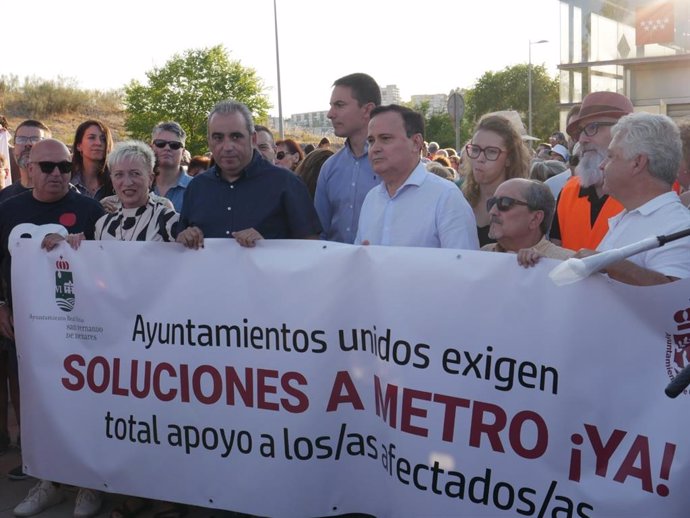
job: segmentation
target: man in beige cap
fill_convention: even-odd
[[[608,230],[608,219],[621,212],[624,208],[620,203],[603,192],[603,173],[599,167],[606,157],[607,149],[611,141],[611,127],[622,117],[633,112],[633,105],[627,97],[614,92],[594,92],[587,95],[583,101],[579,114],[572,119],[566,129],[567,133],[580,144],[580,159],[574,176],[569,179],[558,197],[557,208],[550,234],[551,241],[576,251],[582,248],[595,250]]]

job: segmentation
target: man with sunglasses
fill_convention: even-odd
[[[186,137],[186,132],[177,122],[169,121],[157,124],[152,131],[152,141],[151,145],[156,159],[156,176],[153,190],[155,194],[169,199],[178,213],[182,211],[184,193],[192,177],[188,175],[182,167],[182,161]]]
[[[92,240],[96,221],[105,213],[99,202],[82,195],[70,188],[72,165],[70,152],[62,142],[52,139],[40,139],[33,144],[24,162],[28,170],[28,175],[33,188],[17,195],[0,204],[0,279],[2,283],[0,306],[0,334],[10,341],[14,340],[11,304],[11,258],[8,247],[10,235],[13,230],[38,238],[43,237],[36,225],[61,225],[65,234],[83,232]],[[29,516],[62,501],[61,493],[49,482],[41,482],[49,491],[33,491],[15,510],[16,516]],[[11,471],[8,476],[15,481],[25,478],[21,465]],[[16,351],[12,350],[11,355],[16,362]]]
[[[579,162],[575,170],[575,175],[567,181],[558,198],[557,208],[550,235],[552,241],[566,248],[576,251],[582,248],[596,249],[608,230],[608,219],[621,212],[623,208],[619,201],[611,197],[603,191],[603,175],[599,167],[606,156],[607,149],[611,141],[611,127],[622,117],[633,112],[633,105],[627,97],[614,92],[592,92],[585,97],[578,114],[572,118],[567,127],[568,134],[580,143]]]
[[[555,211],[555,200],[549,188],[540,181],[518,178],[514,178],[501,183],[497,188],[493,197],[487,199],[487,208],[490,218],[489,237],[497,241],[486,245],[480,249],[485,251],[518,253],[518,263],[524,266],[533,266],[540,257],[546,257],[563,260],[573,256],[575,252],[560,247],[545,239]]]

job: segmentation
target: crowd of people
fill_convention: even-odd
[[[382,106],[379,86],[370,75],[355,72],[334,81],[328,114],[335,135],[345,141],[337,151],[327,138],[306,150],[294,139],[275,140],[269,127],[256,125],[247,106],[234,100],[219,101],[208,116],[208,156],[191,157],[185,149],[186,131],[175,121],[160,122],[152,129],[150,142],[132,140],[114,143],[109,128],[96,119],[79,124],[71,148],[52,137],[50,129],[40,120],[25,120],[16,127],[9,156],[0,155],[0,179],[13,182],[0,191],[0,262],[2,286],[0,310],[0,451],[10,446],[7,419],[10,402],[20,423],[19,386],[12,320],[11,258],[7,247],[11,230],[21,223],[61,225],[62,231],[47,233],[41,246],[49,251],[65,240],[76,249],[83,240],[164,241],[195,249],[203,248],[205,238],[234,238],[240,246],[253,247],[262,239],[318,239],[358,245],[407,246],[462,249],[514,254],[519,265],[531,268],[543,258],[562,260],[585,257],[647,238],[690,228],[690,122],[677,123],[666,116],[635,111],[629,98],[614,92],[591,92],[567,116],[566,134],[556,131],[533,152],[517,112],[490,112],[479,119],[470,140],[459,151],[424,140],[424,117],[411,109],[396,105]],[[662,284],[690,276],[690,238],[683,238],[607,266],[603,273],[616,280],[634,285]],[[65,498],[59,484],[41,480],[14,510],[16,516],[35,515]],[[102,506],[102,493],[84,488],[78,492],[74,517],[94,516]],[[147,507],[146,500],[131,498],[110,514],[114,517],[134,516]],[[186,508],[170,504],[161,517],[183,516]],[[26,478],[20,465],[7,475],[13,479]],[[10,130],[2,118],[3,132]]]

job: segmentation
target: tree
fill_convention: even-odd
[[[148,80],[146,85],[134,80],[125,87],[125,127],[134,138],[148,140],[155,125],[161,121],[176,120],[188,134],[186,146],[192,154],[202,154],[207,150],[206,133],[206,119],[213,106],[219,101],[230,98],[245,103],[256,118],[266,117],[269,106],[268,98],[263,92],[263,85],[253,69],[243,67],[239,61],[230,60],[227,52],[221,44],[210,48],[186,50],[182,55],[176,54],[161,68],[156,68],[146,73]]]
[[[515,110],[519,112],[527,128],[528,110],[528,64],[521,64],[506,68],[499,72],[487,72],[479,79],[474,87],[468,91],[465,98],[467,107],[465,118],[473,124],[485,113],[503,110]],[[559,84],[557,78],[549,78],[544,65],[532,65],[532,132],[534,136],[544,140],[559,127]]]
[[[450,117],[447,113],[436,113],[425,118],[425,135],[428,142],[434,141],[438,143],[441,148],[455,147],[455,130]]]

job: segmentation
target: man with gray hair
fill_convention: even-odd
[[[192,177],[185,172],[182,166],[182,162],[186,138],[186,132],[177,122],[170,121],[157,124],[153,129],[151,145],[156,158],[156,177],[153,192],[157,195],[167,198],[172,202],[176,212],[181,212],[183,204],[184,193]]]
[[[321,227],[305,183],[289,170],[276,166],[264,160],[256,149],[257,136],[251,113],[245,104],[232,100],[217,103],[208,117],[208,145],[213,154],[215,165],[203,173],[197,175],[187,188],[180,219],[181,231],[176,240],[189,248],[197,249],[203,246],[203,238],[234,238],[242,246],[253,247],[259,239],[318,239]]]
[[[540,181],[519,178],[514,178],[505,181],[498,186],[493,197],[486,201],[490,218],[489,237],[498,241],[484,246],[480,250],[489,251],[518,253],[518,263],[526,267],[535,265],[540,257],[559,259],[566,259],[573,256],[574,252],[555,245],[545,238],[551,224],[555,209],[555,200],[549,188]]]
[[[672,189],[682,157],[682,146],[678,127],[668,116],[640,112],[623,117],[611,128],[612,140],[608,148],[607,156],[600,167],[603,172],[603,190],[622,203],[624,209],[621,213],[609,219],[607,233],[596,250],[603,251],[621,247],[653,236],[669,234],[690,228],[690,211],[682,205],[677,194]],[[690,277],[690,238],[686,237],[645,252],[638,253],[627,260],[617,262],[602,270],[612,278],[632,285],[653,285],[666,283],[682,278]],[[576,256],[584,257],[597,252],[582,249]]]
[[[439,152],[440,147],[438,143],[432,141],[428,143],[427,149],[428,153],[427,152],[427,157],[429,160],[433,160],[438,152]]]

